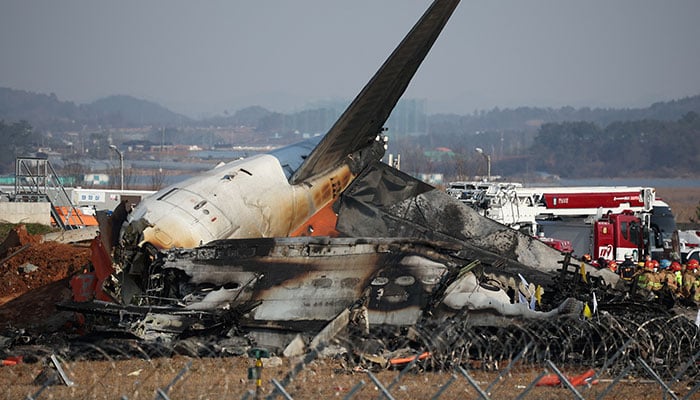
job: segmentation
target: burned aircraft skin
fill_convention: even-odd
[[[142,290],[125,300],[119,290],[109,293],[127,307],[102,302],[95,306],[75,305],[64,307],[79,312],[111,316],[122,331],[144,339],[156,338],[160,340],[219,330],[290,332],[316,332],[346,309],[360,311],[368,326],[387,325],[409,327],[427,319],[438,320],[460,315],[469,319],[474,326],[512,324],[512,318],[541,318],[579,312],[582,304],[571,299],[565,306],[541,312],[512,300],[521,293],[532,299],[534,292],[523,286],[517,276],[460,256],[460,247],[452,243],[420,240],[413,238],[363,238],[295,237],[287,238],[232,239],[215,241],[192,249],[173,249],[157,252],[142,280],[135,276],[122,276],[121,282],[138,281]],[[282,339],[274,339],[266,345],[284,346]]]
[[[101,289],[117,304],[69,305],[68,309],[111,316],[124,330],[146,339],[154,334],[179,335],[217,329],[263,329],[315,331],[349,308],[360,310],[368,325],[410,326],[425,318],[445,318],[466,313],[475,323],[492,321],[494,316],[539,318],[568,312],[575,307],[541,306],[545,313],[517,303],[519,293],[532,300],[535,285],[552,292],[562,255],[542,243],[481,216],[448,195],[379,162],[385,151],[386,141],[377,134],[459,2],[455,0],[436,0],[320,142],[312,141],[232,163],[164,189],[139,204],[122,224],[117,246],[112,250],[113,264],[99,267],[112,273]],[[332,237],[293,236],[319,234],[314,228],[321,213],[334,228]],[[523,287],[523,274],[533,287]]]
[[[355,304],[368,306],[370,322],[376,322],[382,313],[391,312],[397,320],[391,322],[400,325],[409,325],[415,322],[441,282],[457,265],[446,252],[446,246],[419,242],[412,239],[374,239],[354,238],[303,237],[219,240],[194,249],[174,249],[162,252],[151,267],[143,294],[132,298],[132,303],[142,306],[168,306],[185,310],[208,311],[218,313],[236,309],[247,310],[236,322],[247,327],[268,327],[293,329],[301,323],[307,328],[319,328],[347,308]]]
[[[480,259],[484,264],[500,265],[499,269],[515,275],[522,273],[543,286],[551,282],[551,273],[561,270],[562,254],[551,247],[522,233],[487,218],[483,218],[471,208],[465,207],[445,193],[383,163],[374,163],[363,172],[342,195],[335,206],[338,213],[337,230],[348,236],[377,237],[410,237],[427,240],[450,242],[459,247],[461,256],[466,259]],[[599,270],[590,267],[588,273],[600,277],[613,286],[618,283],[620,277],[606,269]]]

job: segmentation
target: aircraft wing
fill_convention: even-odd
[[[372,143],[379,134],[385,122],[459,2],[459,0],[436,0],[425,13],[336,122],[314,150],[289,180],[291,184],[296,184],[325,171],[341,163],[347,156],[360,150]]]

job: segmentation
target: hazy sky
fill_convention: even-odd
[[[196,117],[234,111],[250,104],[287,112],[319,100],[350,99],[355,96],[429,5],[428,0],[237,0],[203,1],[0,0],[0,86],[42,93],[55,93],[59,99],[85,103],[111,94],[125,94],[157,102],[177,112]],[[700,94],[700,0],[477,0],[463,0],[415,77],[404,98],[427,98],[429,113],[444,112],[470,113],[474,110],[522,106],[633,107]]]

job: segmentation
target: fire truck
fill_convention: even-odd
[[[521,185],[497,184],[489,185],[482,182],[479,190],[471,189],[468,196],[456,192],[454,188],[449,192],[487,217],[506,225],[538,237],[552,238],[570,242],[575,256],[589,254],[595,259],[601,257],[607,260],[623,260],[626,254],[631,254],[638,261],[648,254],[660,259],[670,252],[673,234],[676,230],[674,217],[668,204],[656,198],[656,190],[650,187],[614,186],[534,187],[525,187]]]
[[[692,259],[700,261],[700,230],[685,230],[683,231],[679,230],[677,242],[682,258],[682,262],[686,263],[688,261]]]

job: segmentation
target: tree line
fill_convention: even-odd
[[[700,114],[690,111],[677,121],[648,120],[615,122],[603,128],[592,122],[574,122],[548,123],[541,126],[529,150],[533,168],[568,178],[628,176],[653,177],[673,177],[697,175],[700,170]]]

